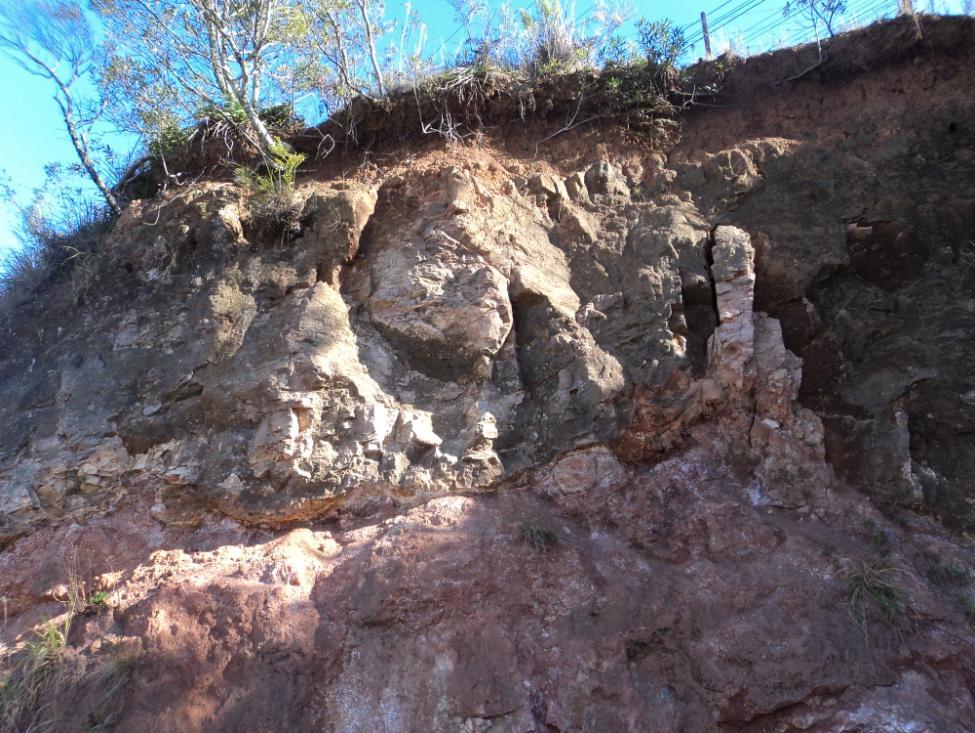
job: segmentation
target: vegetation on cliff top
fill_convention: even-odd
[[[621,117],[638,132],[667,134],[674,109],[667,96],[677,88],[674,68],[684,49],[683,33],[670,22],[639,20],[637,42],[618,33],[627,13],[605,6],[583,23],[562,0],[536,0],[529,10],[495,9],[465,0],[452,3],[467,37],[456,59],[427,53],[424,26],[412,9],[398,25],[382,21],[382,5],[372,0],[93,0],[94,16],[73,0],[35,0],[0,12],[0,48],[52,86],[80,163],[51,169],[50,184],[21,215],[21,248],[5,261],[0,291],[17,300],[47,278],[70,278],[77,300],[84,297],[100,265],[97,243],[127,199],[186,182],[206,170],[236,173],[258,216],[276,220],[293,208],[292,182],[306,156],[291,147],[304,134],[303,145],[319,157],[372,133],[409,130],[459,141],[475,133],[493,99],[503,95],[518,101],[511,118],[547,105],[553,95],[570,104],[563,131],[605,117]],[[124,157],[97,142],[96,128],[105,124],[140,136],[143,152]],[[100,193],[101,202],[93,201],[70,183],[73,175],[89,177]],[[325,111],[329,121],[316,128],[304,129],[298,112]]]
[[[576,127],[611,118],[649,139],[672,139],[676,109],[714,90],[685,84],[676,69],[686,45],[682,30],[667,20],[638,20],[635,39],[621,32],[630,12],[620,3],[597,3],[595,12],[576,15],[574,5],[558,0],[534,0],[529,9],[495,8],[477,0],[450,0],[465,38],[454,55],[431,53],[422,18],[410,7],[400,21],[386,22],[382,0],[144,0],[33,0],[0,9],[0,49],[51,86],[79,162],[71,166],[53,166],[48,185],[21,214],[21,248],[0,265],[0,294],[29,293],[46,277],[68,275],[82,298],[100,265],[91,234],[106,230],[125,202],[204,175],[236,173],[258,215],[277,220],[293,208],[292,182],[304,160],[380,139],[429,134],[457,142],[478,134],[484,125],[524,117],[542,110],[565,121],[540,143]],[[820,19],[832,20],[845,4],[832,0],[805,0],[785,6],[786,17],[808,14],[819,38]],[[125,156],[98,141],[105,126],[139,136],[141,148]],[[70,182],[77,174],[92,181],[101,198],[97,204]],[[324,124],[306,129],[299,116],[326,115]]]

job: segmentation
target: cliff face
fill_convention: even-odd
[[[106,244],[103,272],[82,307],[69,309],[55,288],[20,309],[6,337],[0,371],[0,577],[7,649],[59,609],[74,580],[108,591],[108,601],[79,608],[61,658],[63,690],[38,693],[57,729],[326,731],[592,731],[965,730],[975,726],[975,548],[957,529],[974,527],[975,334],[975,88],[972,23],[966,19],[882,25],[831,41],[824,64],[810,48],[697,68],[702,83],[719,81],[722,93],[684,115],[679,143],[657,149],[611,124],[557,134],[513,120],[462,146],[390,145],[369,158],[333,162],[300,182],[301,224],[285,237],[256,228],[236,187],[210,180],[130,204]]]

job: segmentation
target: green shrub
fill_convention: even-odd
[[[637,22],[638,44],[646,59],[655,66],[673,68],[686,50],[686,41],[683,31],[669,20],[652,21],[642,18]]]
[[[247,114],[243,107],[237,100],[229,99],[221,105],[207,104],[199,108],[196,113],[195,118],[199,120],[208,120],[232,123],[239,125],[247,124]]]
[[[248,121],[247,114],[242,105],[235,100],[230,100],[219,106],[208,104],[198,109],[195,116],[197,120],[204,121],[208,120],[231,123],[237,125],[245,125]],[[263,122],[273,129],[286,130],[302,122],[295,114],[291,104],[278,104],[258,110],[258,115]]]
[[[164,156],[171,155],[185,145],[189,140],[193,128],[188,129],[172,121],[166,121],[158,130],[149,143],[148,148],[149,153],[154,156]]]
[[[236,181],[251,193],[257,196],[280,196],[293,193],[297,170],[307,157],[303,154],[294,152],[283,143],[278,142],[265,163],[255,170],[240,165],[236,170]]]
[[[673,121],[677,111],[673,104],[668,100],[669,82],[658,73],[658,68],[645,61],[638,61],[624,67],[615,67],[606,71],[601,77],[601,108],[619,119],[625,128],[638,133],[651,143],[676,138],[676,125]]]
[[[302,120],[295,114],[293,107],[289,104],[279,104],[259,110],[259,118],[272,130],[276,130],[285,131],[303,124]]]

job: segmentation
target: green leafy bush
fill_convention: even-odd
[[[241,104],[236,100],[232,99],[228,99],[222,105],[207,104],[199,108],[195,116],[199,120],[210,120],[226,122],[242,125],[247,123],[247,113]]]
[[[302,120],[295,114],[293,107],[289,104],[279,104],[260,110],[259,115],[262,120],[267,124],[270,129],[283,131],[303,124]]]
[[[256,170],[241,166],[236,169],[236,177],[238,184],[243,186],[256,196],[261,197],[284,197],[293,195],[296,175],[299,167],[306,159],[306,155],[295,152],[279,141],[273,150],[269,160]]]
[[[683,31],[669,20],[652,21],[642,18],[637,22],[638,44],[646,59],[654,66],[673,68],[686,50],[686,41]]]

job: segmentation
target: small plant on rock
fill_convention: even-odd
[[[961,267],[971,273],[975,273],[975,240],[971,240],[961,245],[959,249],[959,263]]]
[[[891,622],[906,612],[906,607],[904,599],[905,590],[895,579],[904,572],[880,560],[869,561],[861,560],[853,560],[845,571],[851,616],[866,634],[868,612],[871,606],[878,608]]]
[[[80,615],[98,613],[107,609],[110,598],[110,590],[102,588],[97,590],[89,590],[97,583],[90,565],[83,567],[79,554],[75,547],[66,552],[62,560],[62,565],[67,580],[56,597],[64,606],[68,621],[65,630],[66,635],[72,619]]]
[[[957,560],[948,560],[936,564],[932,566],[928,573],[929,577],[934,581],[944,585],[964,585],[968,583],[971,577],[971,569],[963,563]]]
[[[522,540],[536,550],[544,554],[555,547],[558,543],[558,538],[556,534],[542,525],[535,522],[524,522],[521,527],[521,536]]]
[[[104,590],[99,590],[92,593],[89,599],[89,606],[97,611],[107,608],[110,595],[108,591]]]
[[[53,621],[46,621],[36,633],[36,639],[27,643],[19,653],[4,660],[4,668],[0,670],[0,733],[13,733],[24,730],[36,730],[41,728],[43,721],[38,720],[37,702],[45,686],[55,681],[62,668],[62,663],[65,648],[67,627]]]
[[[241,166],[236,170],[236,182],[244,188],[248,199],[248,212],[253,223],[283,232],[295,227],[300,211],[300,206],[296,196],[294,186],[298,168],[307,159],[305,155],[295,152],[283,143],[277,142],[268,159],[256,170]]]
[[[962,600],[964,608],[964,612],[967,620],[972,624],[975,625],[975,600],[968,598],[963,598]]]

